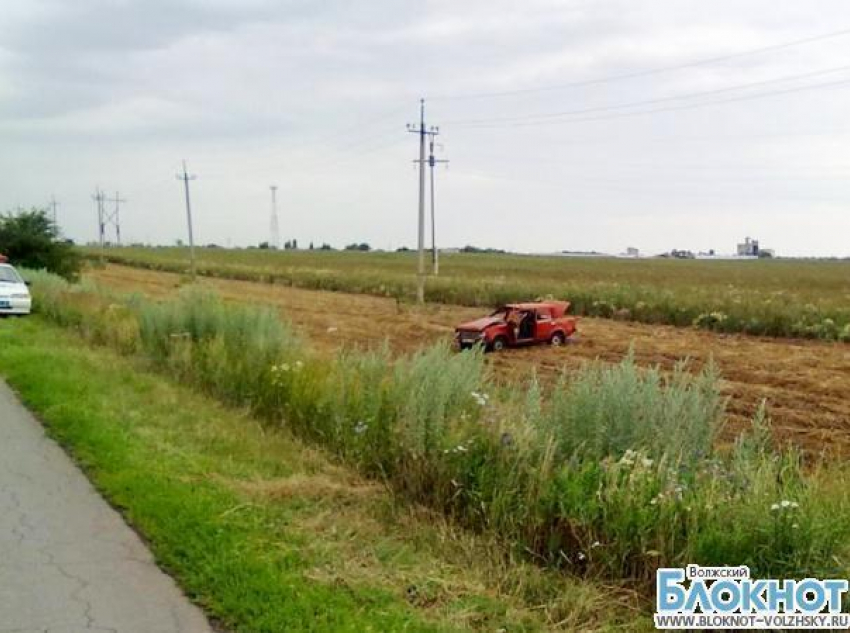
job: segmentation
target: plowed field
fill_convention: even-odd
[[[730,433],[741,427],[765,400],[777,439],[797,444],[808,451],[828,451],[850,456],[850,344],[799,340],[764,338],[741,335],[721,335],[692,329],[585,318],[579,323],[579,335],[573,343],[562,348],[538,347],[507,351],[487,357],[496,372],[510,379],[522,378],[534,368],[545,378],[553,376],[564,367],[576,367],[586,360],[620,361],[632,345],[638,363],[671,368],[679,359],[690,358],[696,368],[713,358],[723,377],[723,391],[729,397]],[[329,353],[343,345],[372,346],[387,340],[393,350],[408,351],[450,336],[456,323],[481,315],[482,309],[432,304],[422,310],[390,299],[371,296],[297,289],[278,285],[206,278],[203,283],[212,287],[228,300],[252,302],[275,306],[320,350]],[[87,273],[102,284],[120,291],[135,291],[157,297],[174,294],[182,281],[178,275],[112,265]]]

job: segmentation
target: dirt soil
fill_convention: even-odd
[[[850,345],[815,341],[764,338],[741,335],[721,335],[692,329],[585,318],[579,322],[579,333],[571,344],[557,349],[547,346],[510,350],[487,357],[497,374],[513,378],[527,377],[533,367],[543,378],[555,376],[563,367],[576,368],[583,362],[597,358],[610,362],[620,361],[632,345],[637,361],[643,365],[658,365],[669,370],[680,359],[691,358],[696,369],[713,357],[723,377],[723,392],[729,396],[727,435],[745,426],[762,401],[766,401],[775,436],[782,441],[790,441],[809,451],[829,451],[843,456],[850,455]],[[455,324],[483,315],[482,309],[433,304],[421,309],[384,298],[362,295],[316,291],[259,283],[204,278],[203,283],[216,289],[227,300],[252,302],[276,306],[317,349],[329,354],[343,345],[373,346],[388,341],[393,351],[410,351],[437,340],[451,338]],[[157,298],[174,294],[183,282],[179,275],[113,265],[90,271],[88,276],[118,291],[137,291]]]

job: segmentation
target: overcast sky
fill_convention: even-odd
[[[128,199],[121,216],[125,241],[169,243],[186,236],[183,191],[175,176],[184,157],[198,178],[191,184],[198,242],[238,246],[269,240],[270,184],[278,185],[281,235],[306,243],[366,241],[381,249],[416,244],[417,140],[404,126],[418,119],[418,98],[425,95],[428,125],[440,125],[440,157],[452,161],[436,173],[439,242],[447,246],[484,245],[523,251],[588,250],[619,252],[632,245],[651,253],[677,248],[729,252],[747,234],[788,255],[850,255],[850,32],[850,3],[840,0],[780,3],[773,0],[609,0],[325,1],[217,0],[0,0],[0,210],[43,204],[55,193],[61,227],[78,242],[96,237],[95,187]]]

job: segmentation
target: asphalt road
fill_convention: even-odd
[[[44,435],[42,427],[19,403],[11,391],[0,380],[0,632],[80,633],[87,631],[109,631],[133,633],[211,632],[205,616],[186,599],[172,579],[155,566],[151,553],[117,513],[95,491],[85,477],[61,449]]]

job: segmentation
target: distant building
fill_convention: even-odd
[[[737,245],[737,255],[743,257],[759,257],[759,244],[758,240],[751,239],[750,237],[746,237],[744,242]]]
[[[663,258],[686,259],[695,259],[696,257],[692,251],[687,250],[683,250],[673,249],[668,253],[664,253],[657,256]]]
[[[627,247],[626,252],[626,256],[630,257],[634,257],[636,258],[640,256],[639,249],[635,247]]]

